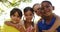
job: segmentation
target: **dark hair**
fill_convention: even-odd
[[[18,12],[19,17],[22,17],[22,11],[21,10],[17,8],[13,8],[10,12],[10,16],[14,15],[15,12]]]
[[[39,5],[39,3],[37,3],[33,5],[33,9],[36,5]]]
[[[34,11],[33,8],[29,7],[27,7],[24,9],[24,13],[28,11],[31,11],[34,15]]]
[[[33,8],[29,7],[27,7],[24,9],[24,13],[27,13],[25,12],[30,11],[34,14],[34,12]],[[33,18],[32,26],[34,26],[34,20]],[[26,22],[24,19],[23,17],[24,22]]]
[[[51,5],[53,4],[49,1],[42,1],[42,3],[46,2],[50,4]]]

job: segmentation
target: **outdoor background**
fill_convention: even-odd
[[[10,12],[12,8],[16,7],[22,10],[23,13],[23,9],[28,6],[32,7],[35,3],[40,3],[45,0],[0,0],[0,31],[3,25],[5,20],[9,20],[10,16]],[[55,10],[52,12],[60,16],[60,0],[49,0],[47,1],[51,1],[53,5],[54,7],[55,5]],[[35,14],[36,19],[35,17],[34,21],[37,21],[39,18],[40,17]],[[38,18],[38,19],[37,20],[37,18]]]

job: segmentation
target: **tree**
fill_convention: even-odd
[[[21,2],[31,2],[31,0],[0,0],[1,3],[2,1],[2,5],[3,3],[6,7],[10,8],[11,7],[19,6]]]
[[[33,0],[0,0],[0,1],[5,7],[9,8],[19,6],[21,2],[23,2],[28,3],[32,1]],[[0,17],[4,11],[3,8],[2,10],[0,6]]]

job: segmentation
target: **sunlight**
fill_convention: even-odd
[[[6,14],[2,14],[0,17],[0,26],[3,26],[5,20],[10,18],[9,14],[10,16],[10,10],[14,7],[10,8],[6,8],[2,3],[0,3],[0,7],[4,10],[6,11],[3,13],[7,13]],[[28,6],[32,7],[35,3],[40,3],[44,0],[32,0],[32,2],[31,3],[27,3],[21,2],[21,3],[18,8],[19,8],[23,11],[24,8]],[[60,16],[60,10],[59,12],[60,8],[59,5],[60,7],[60,4],[58,4],[60,1],[60,0],[56,1],[58,0],[48,0],[52,2],[52,3],[55,7],[54,13]],[[38,17],[39,20],[39,17],[38,16],[34,16],[36,17],[35,20],[36,22]],[[8,0],[11,2],[12,2],[12,0]],[[17,0],[17,1],[18,1],[19,0]]]

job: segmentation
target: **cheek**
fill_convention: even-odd
[[[42,12],[40,11],[38,11],[38,14],[42,14]]]
[[[15,19],[12,15],[11,18],[13,21]]]
[[[29,18],[32,19],[34,17],[32,16]]]
[[[50,12],[50,11],[49,7],[46,11],[46,12]]]
[[[32,15],[30,18],[30,20],[32,20],[34,16]]]
[[[26,19],[30,20],[34,17],[31,16],[27,16],[29,17],[26,17]]]
[[[52,11],[54,9],[51,7],[49,7],[49,11]]]
[[[29,16],[25,16],[26,20],[28,17]]]
[[[50,9],[46,12],[48,13],[52,13],[52,9]]]
[[[52,12],[50,11],[51,12],[47,12],[47,15],[51,15]]]
[[[48,14],[52,12],[50,11],[52,10],[48,9],[43,13],[47,13]]]
[[[51,14],[52,13],[52,9],[53,8],[49,7],[46,12],[47,14]]]
[[[20,19],[21,18],[17,18],[18,22]]]

